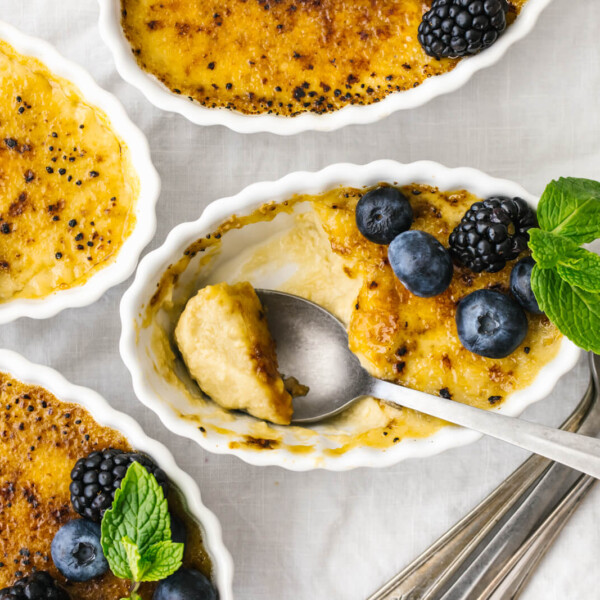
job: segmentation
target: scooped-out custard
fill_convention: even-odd
[[[380,101],[390,94],[416,88],[428,79],[452,70],[460,62],[455,59],[435,59],[425,54],[416,36],[423,14],[431,7],[427,0],[321,0],[317,1],[271,0],[121,0],[123,29],[139,65],[174,92],[210,108],[226,108],[249,114],[270,114],[293,116],[306,112],[329,113],[350,105],[367,105]],[[509,25],[516,17],[527,0],[512,0],[507,18]]]
[[[138,176],[131,163],[130,152],[102,111],[88,103],[73,84],[53,74],[37,59],[19,54],[7,43],[0,41],[0,206],[0,303],[19,298],[42,298],[58,291],[81,285],[102,268],[112,263],[135,225],[135,207],[139,192]]]
[[[274,341],[269,332],[263,307],[252,286],[245,281],[231,286],[225,283],[205,287],[189,301],[179,320],[175,333],[175,338],[189,371],[204,392],[224,408],[245,410],[258,418],[281,424],[290,424],[292,410],[292,400],[279,373]]]
[[[195,241],[164,274],[146,310],[146,324],[152,323],[158,312],[164,313],[160,323],[176,323],[188,290],[181,282],[192,261],[197,261],[198,282],[204,274],[205,284],[249,282],[258,287],[269,287],[275,281],[274,288],[309,299],[333,313],[347,326],[350,348],[372,375],[409,387],[483,408],[497,407],[512,394],[530,385],[544,366],[557,355],[563,336],[545,315],[527,313],[528,331],[522,343],[505,358],[487,358],[468,351],[458,337],[455,318],[458,301],[477,289],[490,289],[508,293],[512,260],[501,271],[476,273],[456,263],[450,286],[440,295],[427,298],[412,295],[394,275],[387,257],[387,246],[371,243],[358,230],[355,217],[356,203],[370,188],[339,187],[318,195],[299,195],[281,203],[267,203],[249,215],[230,218],[208,236]],[[406,408],[397,408],[373,398],[364,398],[342,413],[318,425],[318,434],[331,442],[325,454],[340,454],[357,447],[388,448],[407,438],[427,438],[446,424],[441,420]],[[414,183],[399,188],[409,200],[414,216],[412,228],[430,233],[446,248],[449,236],[470,206],[479,199],[466,190],[446,191]],[[215,257],[231,233],[276,219],[287,219],[292,224],[238,254],[211,270],[211,252]],[[176,354],[168,350],[173,330],[154,325],[155,353],[163,358],[154,365],[170,382],[178,382]],[[248,435],[248,443],[232,442],[235,447],[270,449],[287,445],[281,431],[263,423]],[[208,429],[212,426],[191,412],[183,416]],[[313,428],[293,428],[298,435],[314,433]],[[311,447],[308,441],[301,451]]]

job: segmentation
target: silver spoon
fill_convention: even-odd
[[[266,310],[269,327],[276,344],[280,371],[295,378],[309,389],[307,394],[294,400],[294,424],[306,424],[318,422],[341,412],[362,397],[371,396],[387,402],[416,410],[494,437],[566,465],[600,479],[600,440],[484,410],[377,379],[368,374],[348,347],[348,340],[345,328],[339,320],[323,308],[307,300],[293,295],[271,290],[256,290]]]

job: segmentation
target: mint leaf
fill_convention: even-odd
[[[537,211],[537,215],[540,228],[548,232],[567,237],[579,245],[590,242],[600,237],[600,182],[585,179],[571,178],[561,178],[557,181],[552,181],[546,188],[541,196]]]
[[[582,248],[578,248],[576,258],[564,257],[557,266],[557,274],[564,280],[571,285],[580,288],[585,291],[595,293],[600,293],[600,256]]]
[[[600,353],[600,293],[590,292],[570,284],[562,278],[555,269],[544,269],[536,265],[532,271],[531,284],[536,298],[541,308],[562,333],[584,350],[590,350],[596,353]]]
[[[139,581],[157,581],[165,578],[179,569],[182,564],[184,545],[170,541],[164,541],[153,545],[149,548],[144,556],[147,566],[146,570]]]
[[[553,268],[558,264],[562,256],[572,248],[578,249],[580,247],[568,239],[545,231],[540,229],[530,229],[529,232],[530,239],[528,244],[535,262],[542,268]]]
[[[130,466],[115,495],[112,507],[104,515],[101,526],[101,543],[106,558],[113,573],[120,578],[136,580],[131,565],[135,564],[138,554],[143,560],[149,548],[157,543],[171,540],[170,519],[167,501],[156,479],[140,463],[134,462]],[[132,545],[136,547],[134,552]]]
[[[558,275],[570,284],[591,292],[600,292],[600,256],[579,246],[574,242],[567,238],[543,231],[539,229],[532,229],[530,233],[529,245],[532,252],[532,256],[540,268],[556,268]]]
[[[140,582],[149,565],[147,561],[142,558],[139,552],[139,549],[135,543],[130,540],[126,535],[122,540],[122,541],[126,554],[131,575],[132,576],[128,578]]]

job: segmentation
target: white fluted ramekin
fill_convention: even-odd
[[[248,115],[226,109],[215,109],[207,108],[172,92],[156,78],[139,67],[121,27],[121,0],[100,0],[100,31],[103,39],[112,52],[118,71],[122,78],[141,91],[151,103],[161,109],[181,114],[192,122],[199,125],[223,125],[240,133],[268,132],[281,135],[291,135],[306,131],[332,131],[351,124],[366,124],[380,120],[399,110],[415,108],[440,95],[455,91],[466,83],[474,73],[499,61],[511,46],[531,31],[543,9],[548,6],[551,0],[528,0],[518,17],[494,45],[477,55],[464,59],[450,72],[428,79],[418,87],[405,91],[392,93],[380,102],[362,106],[351,105],[334,112],[324,114],[304,113],[295,117],[272,115]]]
[[[155,355],[143,315],[145,307],[157,289],[157,284],[167,267],[178,260],[186,248],[194,241],[209,234],[232,214],[243,217],[268,201],[282,201],[296,194],[314,194],[340,186],[368,186],[384,181],[401,185],[419,183],[437,187],[442,190],[466,189],[479,197],[496,195],[519,196],[535,206],[538,200],[515,183],[491,177],[477,170],[466,168],[447,168],[434,162],[424,161],[406,164],[383,160],[364,165],[336,164],[317,172],[295,172],[277,181],[257,183],[249,186],[235,196],[218,200],[210,204],[197,221],[180,224],[171,231],[163,245],[146,256],[141,262],[134,282],[124,295],[121,305],[122,333],[120,343],[121,355],[132,376],[135,393],[140,400],[157,414],[167,428],[179,435],[192,439],[211,452],[233,454],[254,465],[277,465],[293,470],[321,469],[346,470],[358,467],[384,467],[409,458],[422,458],[473,442],[481,437],[480,433],[449,425],[427,438],[405,440],[385,450],[357,447],[335,456],[327,452],[324,436],[320,434],[312,453],[293,453],[284,446],[261,451],[229,446],[232,435],[207,427],[205,432],[199,431],[197,425],[181,417],[176,403],[185,404],[181,390],[154,369]],[[560,377],[576,364],[580,350],[564,337],[556,358],[542,368],[532,385],[509,396],[496,410],[506,415],[517,416],[528,406],[548,395]],[[247,431],[256,420],[242,413],[232,413],[219,426],[240,435]],[[256,234],[246,233],[243,243],[245,247],[262,241],[266,230],[258,228]],[[228,258],[228,233],[220,239],[219,262]],[[272,425],[283,436],[294,436],[289,427]],[[232,258],[239,250],[239,243],[230,250]]]
[[[67,308],[87,306],[97,301],[107,290],[128,278],[136,268],[140,254],[153,237],[156,230],[155,206],[160,192],[160,179],[152,163],[148,143],[143,133],[132,123],[120,102],[111,94],[101,89],[82,67],[64,58],[47,42],[24,34],[12,26],[0,20],[0,39],[14,47],[19,53],[34,57],[44,63],[52,73],[71,82],[78,88],[86,102],[102,110],[107,116],[114,130],[129,148],[131,162],[139,178],[140,187],[136,207],[136,224],[112,263],[94,273],[84,284],[55,292],[42,298],[32,299],[16,299],[0,304],[0,325],[22,317],[41,319],[51,317]]]
[[[213,565],[213,581],[219,590],[220,600],[232,600],[233,561],[223,543],[220,523],[212,512],[203,505],[197,484],[190,476],[179,468],[169,450],[161,443],[147,436],[133,418],[112,408],[104,398],[91,389],[70,383],[57,371],[48,367],[32,363],[16,352],[0,349],[0,372],[6,373],[26,384],[40,386],[49,391],[61,401],[78,405],[87,410],[99,425],[114,429],[124,435],[133,448],[152,457],[184,497],[187,509],[193,518],[201,524],[204,546],[211,558]]]

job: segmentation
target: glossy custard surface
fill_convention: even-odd
[[[54,292],[83,284],[90,276],[113,261],[135,224],[135,207],[139,190],[138,177],[130,162],[129,150],[111,126],[105,114],[87,103],[77,88],[69,82],[54,75],[39,60],[19,54],[5,42],[0,41],[0,213],[0,303],[19,298],[41,298]]]
[[[379,101],[392,92],[407,90],[418,86],[430,77],[450,71],[459,61],[449,59],[437,60],[426,55],[417,39],[417,30],[423,14],[431,3],[421,0],[122,0],[122,25],[138,63],[172,90],[211,108],[223,107],[250,114],[267,113],[290,116],[309,111],[317,113],[331,112],[351,104],[364,105]],[[527,0],[512,0],[507,19],[511,23]]]
[[[114,600],[127,596],[129,583],[116,578],[109,572],[102,577],[85,583],[66,582],[55,568],[50,555],[50,545],[56,531],[69,520],[80,516],[72,509],[69,491],[70,473],[77,459],[95,450],[110,447],[131,450],[127,441],[118,431],[97,424],[86,410],[76,405],[62,402],[43,388],[20,383],[6,374],[0,374],[0,589],[13,584],[16,578],[29,573],[34,568],[49,571],[69,592],[73,600]],[[203,547],[199,527],[187,513],[177,492],[173,489],[169,495],[169,509],[185,521],[188,533],[184,563],[199,569],[209,576],[211,571],[210,560]],[[140,592],[143,600],[151,600],[154,584],[144,584]]]

